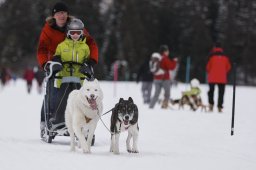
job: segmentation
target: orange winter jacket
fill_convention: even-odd
[[[47,61],[52,60],[54,54],[58,44],[65,40],[65,36],[66,38],[66,33],[55,29],[52,27],[51,26],[50,22],[46,22],[41,32],[37,52],[37,59],[40,66],[42,67]],[[90,59],[93,59],[97,64],[98,62],[98,48],[96,43],[92,37],[89,34],[86,29],[84,29],[84,33],[86,38],[86,42],[89,47],[90,51]]]

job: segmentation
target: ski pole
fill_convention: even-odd
[[[186,78],[185,82],[188,84],[189,83],[190,75],[190,70],[191,60],[190,56],[187,57],[186,68]]]
[[[231,136],[235,135],[234,134],[234,126],[235,112],[235,99],[236,85],[236,64],[234,61],[233,66],[233,95],[232,110],[232,115],[231,130]]]

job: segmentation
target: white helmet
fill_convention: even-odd
[[[83,30],[84,29],[84,25],[82,21],[80,19],[74,18],[75,19],[71,19],[71,20],[67,25],[67,30]]]
[[[190,83],[191,87],[195,88],[198,87],[199,87],[200,83],[198,79],[195,78],[191,80]]]
[[[71,38],[72,35],[77,34],[81,37],[78,38],[82,38],[83,34],[84,25],[82,21],[79,19],[74,18],[74,19],[71,20],[67,25],[67,37],[70,38]]]

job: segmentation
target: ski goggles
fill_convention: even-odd
[[[83,34],[83,30],[68,30],[68,35],[75,35],[76,34],[80,36]]]

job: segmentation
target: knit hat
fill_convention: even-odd
[[[54,16],[54,14],[61,11],[65,11],[65,12],[69,13],[69,12],[68,8],[66,4],[62,2],[57,2],[53,7],[52,12],[52,16]]]

